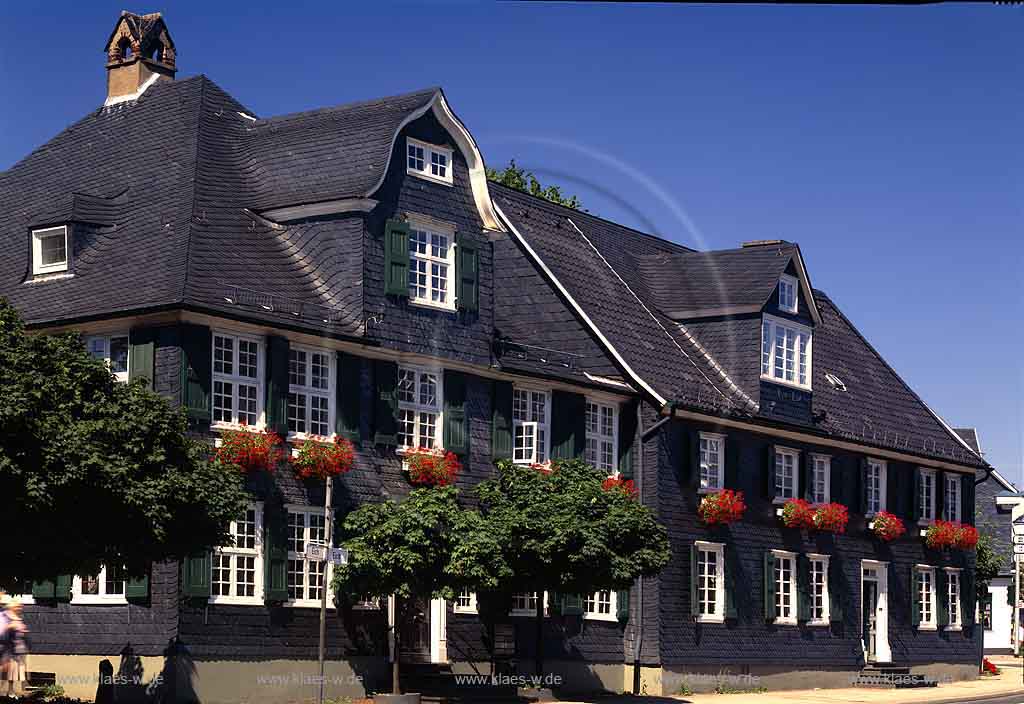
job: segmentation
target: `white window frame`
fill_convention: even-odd
[[[948,567],[943,569],[946,577],[945,582],[948,617],[948,623],[944,630],[953,631],[958,631],[962,630],[963,621],[962,606],[960,599],[962,586],[962,570],[958,568],[952,568]],[[952,618],[955,612],[956,618]]]
[[[120,580],[121,588],[121,593],[108,594],[106,590],[107,584],[107,567],[103,565],[96,576],[98,583],[98,594],[82,594],[82,576],[77,575],[73,576],[72,587],[71,604],[105,605],[117,604],[127,604],[126,593],[127,575],[123,575],[124,579]]]
[[[698,494],[715,493],[724,488],[725,480],[725,450],[726,436],[722,434],[705,432],[699,432],[699,461]],[[713,467],[709,460],[713,454],[717,456],[717,462]]]
[[[589,397],[586,400],[586,438],[585,459],[587,463],[596,468],[606,472],[609,476],[617,476],[619,404]],[[611,410],[611,433],[606,433],[603,426],[604,412]],[[608,462],[604,462],[604,452],[610,445],[610,458]]]
[[[781,470],[785,468],[785,463],[784,458],[780,465],[780,458],[788,457],[792,459],[792,489],[791,493],[785,493],[785,483],[781,488],[782,494],[778,485],[773,486],[774,498],[774,503],[783,503],[787,500],[800,497],[799,477],[800,473],[799,469],[800,465],[800,451],[795,449],[780,446],[776,446],[773,460],[774,464],[774,477],[778,480],[782,475]]]
[[[791,313],[797,313],[799,309],[799,282],[796,277],[786,274],[781,274],[778,284],[778,302],[779,309]],[[783,291],[786,286],[790,289],[792,296],[792,302],[788,304],[784,304],[783,299]]]
[[[617,621],[617,590],[604,589],[591,593],[583,595],[583,618],[586,620],[609,621]],[[601,613],[600,610],[602,593],[608,595],[607,601],[608,609],[608,613]]]
[[[776,602],[774,623],[778,625],[798,625],[798,595],[797,582],[798,578],[796,553],[782,550],[771,550],[775,560],[773,579],[775,583]],[[781,615],[782,608],[783,584],[782,579],[784,575],[782,563],[787,562],[789,566],[789,572],[788,593],[790,605],[790,616]]]
[[[37,229],[32,231],[32,266],[33,276],[39,276],[69,271],[71,254],[67,225]],[[42,264],[42,243],[44,239],[48,239],[63,235],[65,255],[63,261],[46,265]]]
[[[457,593],[453,603],[453,612],[464,614],[477,614],[477,597],[475,592],[464,588],[461,592]],[[462,603],[463,597],[467,598],[467,603]]]
[[[513,388],[513,461],[518,464],[542,464],[550,459],[551,390],[540,387],[516,384]],[[536,418],[537,414],[533,412],[535,394],[543,394],[544,400],[543,421],[526,420],[521,417],[517,418],[516,401],[517,394],[527,393],[527,417]],[[533,451],[529,457],[519,451],[517,447],[517,439],[521,433],[525,434],[532,430],[533,436]],[[543,433],[543,441],[538,440]]]
[[[873,516],[882,511],[887,511],[887,462],[874,458],[867,458],[866,476],[864,478],[865,504],[866,516]],[[873,469],[878,469],[879,486],[878,489],[878,508],[874,509],[871,505],[869,489],[869,482]]]
[[[211,392],[211,413],[215,415],[216,399],[216,387],[218,382],[232,384],[231,400],[232,398],[231,421],[215,420],[210,425],[214,428],[238,429],[243,427],[257,430],[265,427],[265,394],[264,390],[265,364],[265,346],[262,338],[214,329],[211,338],[211,362],[213,370]],[[255,423],[243,425],[239,422],[239,384],[247,386],[254,386],[256,391]],[[240,345],[242,341],[256,345],[256,377],[241,376],[239,363]],[[216,354],[218,337],[232,340],[232,370],[230,374],[215,371],[217,367]]]
[[[808,585],[811,613],[811,617],[807,625],[814,626],[828,626],[830,622],[829,581],[829,555],[808,553],[806,556],[808,560]],[[815,574],[818,570],[822,576],[820,596],[816,592]],[[821,602],[821,614],[816,618],[814,614],[819,597]]]
[[[703,541],[695,541],[694,546],[698,552],[697,559],[697,574],[691,576],[692,579],[698,580],[697,586],[698,604],[696,620],[701,623],[725,623],[725,544]],[[707,613],[704,608],[712,602],[702,599],[702,592],[707,591],[700,582],[701,578],[700,570],[703,559],[702,553],[714,553],[716,557],[715,562],[714,607],[715,613]]]
[[[451,186],[453,182],[453,150],[443,146],[431,144],[411,137],[407,137],[405,155],[406,173],[434,182]],[[410,150],[414,147],[422,150],[422,156],[423,168],[421,169],[410,163]],[[433,165],[435,155],[442,157],[446,160],[445,174],[434,174],[435,169]]]
[[[233,546],[216,547],[211,560],[211,570],[217,555],[227,555],[231,557],[230,576],[230,595],[210,595],[209,603],[214,604],[218,603],[248,605],[262,605],[264,601],[264,551],[263,528],[263,502],[253,502],[246,507],[246,511],[254,510],[254,548],[240,548]],[[254,592],[252,596],[238,596],[236,583],[237,567],[236,559],[240,557],[254,557]],[[231,520],[229,530],[232,537],[237,535],[237,520]],[[212,573],[210,577],[211,591],[213,586]]]
[[[289,394],[286,413],[290,427],[292,423],[292,396],[300,396],[304,398],[304,420],[306,431],[294,431],[289,428],[288,439],[304,439],[312,436],[332,440],[334,436],[337,374],[336,373],[336,353],[327,349],[297,345],[289,345]],[[327,433],[322,435],[309,432],[312,426],[312,397],[321,397],[327,399]],[[313,355],[323,355],[327,362],[327,388],[312,387]],[[305,353],[304,371],[305,385],[291,383],[292,353]]]
[[[958,522],[962,521],[962,496],[961,475],[947,472],[943,476],[943,519],[947,521]]]
[[[828,504],[831,500],[831,488],[830,484],[831,470],[831,456],[826,454],[818,453],[811,453],[810,458],[811,465],[810,470],[810,494],[812,498],[812,503],[817,504]],[[822,490],[820,500],[816,488],[818,482],[817,477],[820,471],[822,474]]]
[[[86,348],[90,355],[105,362],[108,368],[111,369],[111,352],[112,340],[124,338],[126,347],[126,359],[125,370],[120,372],[111,371],[118,382],[128,382],[131,365],[131,351],[130,336],[128,332],[118,332],[101,335],[90,335],[85,338]],[[102,349],[94,349],[96,343],[102,344]]]
[[[762,318],[762,335],[761,339],[762,351],[761,378],[767,381],[810,391],[812,389],[813,335],[810,327],[766,314]],[[784,333],[782,341],[784,351],[792,335],[792,366],[787,365],[785,353],[783,354],[781,375],[777,375],[776,367],[777,361],[777,334],[780,330]],[[802,374],[800,360],[800,340],[805,342],[805,357]],[[791,375],[792,379],[786,378]]]
[[[916,565],[914,575],[915,582],[914,587],[917,593],[920,610],[918,630],[937,630],[936,570],[932,565]],[[923,594],[921,575],[925,574],[929,576],[928,590],[927,594]],[[927,611],[931,617],[926,621],[924,617],[926,601],[927,596]]]
[[[536,600],[535,596],[531,596],[526,599],[526,603],[528,604],[528,608],[514,607],[515,600],[526,594],[535,595],[535,592],[517,592],[513,594],[513,608],[510,609],[510,616],[536,616]],[[549,603],[548,592],[543,592],[544,615],[546,618],[549,614]],[[531,601],[533,606],[529,607]]]
[[[927,525],[936,519],[937,475],[934,469],[919,468],[919,481],[916,490],[916,499],[920,513],[918,521],[920,525]],[[922,501],[926,480],[930,480],[930,490],[927,503]]]
[[[418,286],[414,289],[411,282],[407,282],[408,294],[410,303],[449,311],[456,311],[456,233],[454,225],[434,219],[414,214],[408,214],[407,218],[409,227],[409,278],[419,274],[416,264],[421,261],[425,266],[424,284],[427,294],[421,297],[418,293]],[[432,285],[433,273],[431,268],[435,265],[446,266],[444,280],[445,301],[436,301],[432,299],[432,292],[437,288]],[[448,243],[445,257],[432,255],[432,236],[445,237]],[[413,231],[424,233],[427,237],[426,252],[422,253],[412,250],[419,242]]]
[[[402,415],[404,411],[413,413],[413,444],[403,444],[399,438],[398,454],[422,447],[440,449],[443,445],[443,370],[439,367],[435,367],[403,363],[399,365],[398,375],[400,384],[403,373],[412,373],[414,380],[412,392],[413,401],[402,400],[396,388],[396,392],[399,411],[398,425],[403,426]],[[436,405],[425,404],[421,402],[421,386],[423,382],[421,375],[432,375],[434,379]],[[433,438],[424,432],[424,413],[435,415]],[[429,440],[431,444],[425,444],[423,440]]]
[[[309,598],[310,580],[310,569],[313,564],[320,561],[307,560],[305,556],[305,549],[311,542],[310,538],[311,532],[309,516],[325,517],[324,508],[299,505],[285,505],[288,514],[301,515],[303,519],[303,533],[302,544],[304,548],[302,552],[296,552],[291,549],[291,515],[286,518],[289,541],[289,549],[287,555],[288,563],[286,567],[288,580],[291,576],[291,561],[303,561],[303,597],[294,598],[289,594],[289,598],[284,603],[289,606],[300,607],[312,607],[319,608],[321,601],[319,597]],[[333,607],[334,597],[331,582],[333,574],[333,566],[328,560],[320,564],[325,564],[324,588],[328,590],[327,597],[328,608]],[[325,531],[324,540],[320,542],[326,546],[329,542],[329,538],[326,534],[326,517],[324,523]],[[292,586],[286,582],[286,588],[290,591]]]

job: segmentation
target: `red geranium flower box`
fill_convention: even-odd
[[[702,521],[709,525],[737,523],[741,519],[746,508],[743,498],[743,493],[725,489],[713,494],[709,494],[703,497],[698,508],[698,513]]]
[[[632,499],[637,495],[637,492],[633,480],[613,477],[609,477],[602,482],[602,488],[606,491],[610,491],[617,490],[622,492]]]
[[[443,450],[420,447],[406,451],[404,461],[408,468],[410,482],[415,485],[430,486],[442,486],[452,484],[461,470],[461,463],[453,452]]]
[[[815,526],[814,519],[814,510],[810,504],[804,499],[790,499],[785,502],[781,512],[781,516],[783,525],[788,528],[812,528]]]
[[[821,531],[839,534],[844,534],[849,520],[849,515],[847,507],[841,504],[833,502],[819,506],[815,509],[813,521],[815,528]]]
[[[935,550],[953,547],[955,545],[958,531],[958,525],[951,522],[940,520],[935,521],[927,528],[925,536],[925,542],[928,547]]]
[[[223,430],[221,437],[221,444],[216,451],[216,459],[226,466],[233,467],[244,473],[262,470],[273,472],[284,457],[283,441],[276,432],[266,430],[256,431],[240,429],[242,430]]]
[[[314,478],[325,479],[329,476],[337,476],[350,470],[354,462],[355,452],[352,443],[346,439],[338,437],[332,442],[322,439],[308,438],[299,446],[297,454],[291,458],[291,463],[297,476],[304,479]]]
[[[976,546],[979,539],[979,534],[976,528],[970,525],[960,525],[957,531],[955,542],[956,547],[963,550],[973,550]]]
[[[875,536],[884,542],[890,542],[896,539],[906,531],[904,523],[897,516],[885,511],[879,511],[874,517],[871,522],[871,529]]]

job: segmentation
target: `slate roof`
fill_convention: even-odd
[[[977,430],[974,428],[954,428],[954,431],[970,446],[972,450],[980,455],[982,451],[980,446],[980,442]]]

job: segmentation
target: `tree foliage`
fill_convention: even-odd
[[[998,576],[1005,563],[1005,556],[996,551],[994,537],[991,532],[984,530],[980,533],[975,550],[975,585],[979,601],[984,599],[988,592],[988,586],[991,580]]]
[[[103,362],[90,357],[77,334],[29,335],[16,311],[0,298],[0,495],[5,506],[0,514],[0,581],[47,579],[59,574],[95,573],[100,563],[124,565],[131,575],[143,574],[150,562],[178,557],[228,542],[227,523],[241,512],[246,500],[240,476],[206,460],[210,448],[187,437],[186,413],[139,383],[117,383]]]
[[[566,196],[562,194],[561,187],[552,185],[542,186],[534,174],[516,165],[515,160],[511,159],[507,167],[499,170],[488,168],[486,172],[488,179],[519,191],[543,198],[551,202],[573,209],[583,210],[582,204],[576,195]]]

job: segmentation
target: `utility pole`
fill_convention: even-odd
[[[319,691],[318,704],[324,704],[325,652],[327,595],[328,588],[327,577],[330,552],[333,546],[332,514],[331,509],[332,499],[333,477],[329,474],[326,479],[325,492],[325,529],[327,545],[326,553],[322,562],[320,618],[319,627],[319,648],[318,652],[319,666]]]

